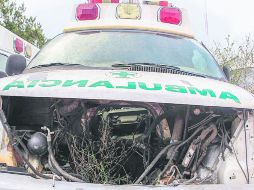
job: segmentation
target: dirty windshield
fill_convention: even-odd
[[[169,35],[164,35],[155,33],[115,31],[96,32],[86,32],[68,33],[60,35],[51,41],[38,55],[31,63],[28,67],[29,68],[57,63],[70,64],[80,64],[85,66],[100,67],[110,67],[116,64],[146,63],[155,64],[161,64],[169,66],[175,66],[184,71],[205,75],[216,78],[225,78],[219,67],[211,55],[200,45],[193,40]]]

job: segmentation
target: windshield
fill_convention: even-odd
[[[115,31],[95,31],[93,32],[81,32],[61,34],[51,41],[35,58],[29,65],[28,68],[30,68],[41,65],[45,65],[53,63],[77,64],[94,67],[110,67],[115,64],[147,63],[158,64],[162,64],[170,66],[175,66],[184,71],[205,75],[216,78],[225,78],[218,65],[208,51],[195,41],[191,39],[169,35],[145,32]]]

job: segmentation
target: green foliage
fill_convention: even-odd
[[[215,44],[215,48],[213,49],[213,53],[221,66],[227,66],[231,71],[231,82],[237,85],[239,85],[247,89],[252,91],[254,84],[254,78],[253,81],[253,85],[248,82],[248,86],[246,82],[247,78],[251,78],[247,75],[253,75],[251,70],[250,68],[254,67],[254,41],[250,35],[248,35],[241,43],[237,43],[230,38],[228,35],[226,39],[226,43],[223,47],[221,44]]]
[[[26,9],[24,5],[25,4],[19,5],[14,1],[10,0],[0,0],[0,25],[1,25],[31,43],[39,47],[42,47],[46,42],[46,38],[44,34],[41,25],[35,20],[37,19],[33,17],[29,17],[25,16],[25,13]]]

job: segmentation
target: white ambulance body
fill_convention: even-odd
[[[91,0],[77,6],[73,19],[73,23],[46,45],[24,70],[20,69],[20,74],[0,80],[0,93],[2,106],[0,110],[0,190],[43,190],[47,189],[62,190],[112,190],[116,189],[147,190],[153,189],[202,190],[254,189],[254,96],[246,90],[229,83],[229,76],[225,68],[221,69],[217,62],[206,48],[196,40],[190,28],[186,10],[173,6],[166,1],[155,2],[147,1],[138,3],[133,0],[129,2],[116,0]]]
[[[18,54],[22,55],[26,58],[28,62],[36,55],[39,50],[37,47],[26,41],[20,37],[0,25],[0,71],[5,72],[6,62],[9,56],[13,54]]]

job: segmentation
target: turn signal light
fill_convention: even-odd
[[[160,21],[164,23],[174,24],[175,25],[179,25],[181,23],[182,19],[182,14],[180,9],[173,7],[165,7],[161,8],[161,9],[159,13],[160,15]]]
[[[81,4],[77,7],[76,14],[77,19],[81,21],[90,20],[96,20],[98,18],[99,14],[99,8],[96,4],[92,3],[87,3],[89,4]]]

